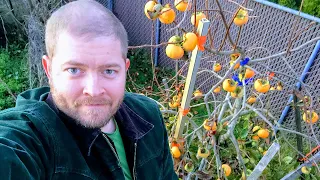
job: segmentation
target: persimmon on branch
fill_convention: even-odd
[[[183,23],[186,17],[187,11],[188,10],[191,8],[191,4],[189,0],[186,4],[183,0],[180,1],[175,1],[175,7],[181,11],[184,12],[183,15],[183,16],[182,20],[178,23],[175,21],[173,22],[177,25],[175,27],[168,30],[168,32],[170,32],[176,29],[180,29],[184,32],[187,32],[185,31],[184,30],[180,28],[182,23]]]
[[[185,13],[181,21],[178,24],[175,20],[175,13],[171,10],[169,5],[163,6],[159,4],[157,4],[157,1],[150,1],[146,4],[145,9],[145,13],[148,18],[154,20],[157,18],[162,22],[166,24],[172,23],[172,22],[176,24],[177,25],[173,28],[172,28],[167,31],[171,31],[175,29],[180,29],[183,33],[187,33],[188,31],[181,27],[182,22],[185,20],[187,11],[191,5],[190,1],[186,2],[182,0],[180,2],[179,0],[174,2],[177,9]],[[236,45],[231,38],[229,34],[230,27],[232,23],[233,22],[240,27],[247,22],[249,17],[246,10],[242,9],[239,8],[236,13],[235,12],[231,21],[228,26],[224,15],[224,11],[222,9],[218,0],[216,0],[217,3],[219,8],[218,12],[219,12],[222,19],[223,20],[226,31],[225,37],[223,41],[220,46],[219,51],[220,51],[222,47],[223,47],[225,42],[225,39],[227,36],[231,44],[236,49]],[[199,20],[206,17],[204,14],[198,13],[197,6],[197,1],[193,0],[194,14],[191,18],[191,21],[195,28],[196,28]],[[209,30],[209,36],[210,44],[212,47],[213,41],[212,43],[213,39],[211,34],[211,30]],[[245,19],[237,20],[238,15],[241,18],[245,17],[243,18]],[[179,8],[177,7],[182,4],[183,4],[183,8]],[[237,38],[238,40],[240,36],[240,31]],[[149,47],[146,44],[145,47]],[[153,47],[158,47],[158,45],[157,45]]]

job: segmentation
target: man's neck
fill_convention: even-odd
[[[108,123],[104,126],[101,128],[101,131],[105,133],[111,134],[112,133],[116,130],[116,126],[113,118],[113,116]]]

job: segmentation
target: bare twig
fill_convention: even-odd
[[[152,45],[148,44],[137,46],[128,46],[128,49],[132,49],[145,48],[151,48],[149,47],[154,48],[164,46],[170,44],[176,44],[181,42],[173,42],[175,43],[169,42],[164,42],[156,45]]]
[[[242,52],[238,49],[227,51],[221,51],[214,49],[210,49],[210,48],[205,46],[205,50],[211,53],[218,55],[230,55],[234,53],[239,53]]]
[[[6,34],[7,34],[6,28],[5,28],[3,19],[1,15],[0,16],[1,20],[4,34],[6,41],[6,50],[8,50],[8,43],[9,41]]]
[[[277,57],[284,55],[288,52],[284,51],[283,52],[277,53],[270,56],[269,56],[262,58],[255,59],[250,61],[249,64],[258,62],[267,60]],[[295,48],[290,50],[290,52],[298,51],[299,50],[313,42],[320,40],[320,36],[315,38],[314,38],[303,44]]]
[[[243,9],[247,10],[248,11],[253,11],[253,9],[251,9],[247,8],[236,2],[231,0],[228,0],[228,1],[237,5]]]
[[[219,12],[223,21],[223,23],[226,29],[226,35],[228,38],[232,46],[235,47],[235,45],[229,34],[230,24],[228,27],[226,20],[226,19],[223,13],[222,8],[219,2],[219,0],[216,0],[216,2],[219,8]],[[222,48],[224,43],[222,43],[219,49],[220,51],[221,49]],[[234,16],[233,19],[235,16],[234,14]]]

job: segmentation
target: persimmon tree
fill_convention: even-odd
[[[208,9],[209,1],[205,0],[207,9],[197,10],[197,0],[176,0],[169,4],[164,5],[152,0],[145,3],[144,13],[151,22],[157,19],[164,25],[174,23],[175,27],[167,30],[179,32],[166,41],[159,44],[155,44],[129,47],[129,49],[164,46],[166,55],[173,61],[184,61],[182,68],[176,70],[175,77],[158,84],[161,98],[156,101],[159,105],[164,117],[168,119],[166,123],[170,138],[170,146],[175,164],[175,168],[180,177],[188,179],[195,177],[202,179],[237,177],[244,179],[258,177],[262,174],[267,165],[279,150],[279,137],[286,139],[280,132],[284,132],[296,135],[308,141],[311,149],[320,147],[313,127],[317,125],[319,109],[315,109],[314,92],[312,85],[305,84],[299,77],[287,59],[286,55],[299,50],[310,44],[320,40],[319,36],[297,47],[292,48],[292,42],[300,36],[291,37],[286,50],[263,57],[248,57],[249,52],[259,48],[268,49],[264,47],[239,47],[239,42],[242,29],[250,19],[260,17],[250,16],[252,9],[246,8],[247,1],[240,3],[228,1],[237,5],[237,9],[233,12],[228,12],[222,9],[219,0],[215,0],[218,9]],[[302,122],[306,124],[313,136],[307,135],[300,131],[282,127],[277,121],[276,117],[271,113],[268,105],[273,92],[282,91],[285,87],[295,98],[291,104],[294,108]],[[217,11],[225,28],[224,39],[217,49],[213,48],[213,30],[209,28],[210,18],[210,11]],[[302,166],[298,170],[303,173],[308,172],[310,167],[314,165],[315,172],[320,172],[317,160],[312,159],[290,144],[291,149],[303,158]],[[221,62],[213,61],[211,68],[199,69],[200,60],[211,62],[206,58],[200,56],[205,52],[217,56],[230,56],[229,64],[225,65]],[[195,88],[196,76],[205,72],[211,74],[217,81],[208,91],[202,92],[201,87],[205,82]],[[280,57],[294,76],[285,72],[274,71],[264,63],[274,57]],[[235,40],[230,35],[230,26],[238,26],[238,33]],[[299,88],[280,77],[286,77],[302,84]],[[189,21],[193,26],[192,30],[181,26],[183,21]],[[181,22],[176,22],[176,13],[184,13]],[[232,20],[228,23],[225,13],[232,13]],[[222,50],[226,43],[229,43],[231,48],[227,50]],[[292,157],[286,156],[285,161],[291,163]],[[186,18],[188,10],[193,12],[190,18]],[[187,75],[182,74],[189,67]],[[201,118],[195,117],[201,111]],[[153,66],[154,77],[157,72]],[[307,166],[303,163],[312,162]],[[294,168],[298,168],[296,163]]]

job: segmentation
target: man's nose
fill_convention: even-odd
[[[88,95],[92,97],[99,96],[103,94],[105,90],[104,90],[102,82],[101,83],[97,74],[89,74],[86,78],[84,83],[85,83],[83,91],[83,94]]]

